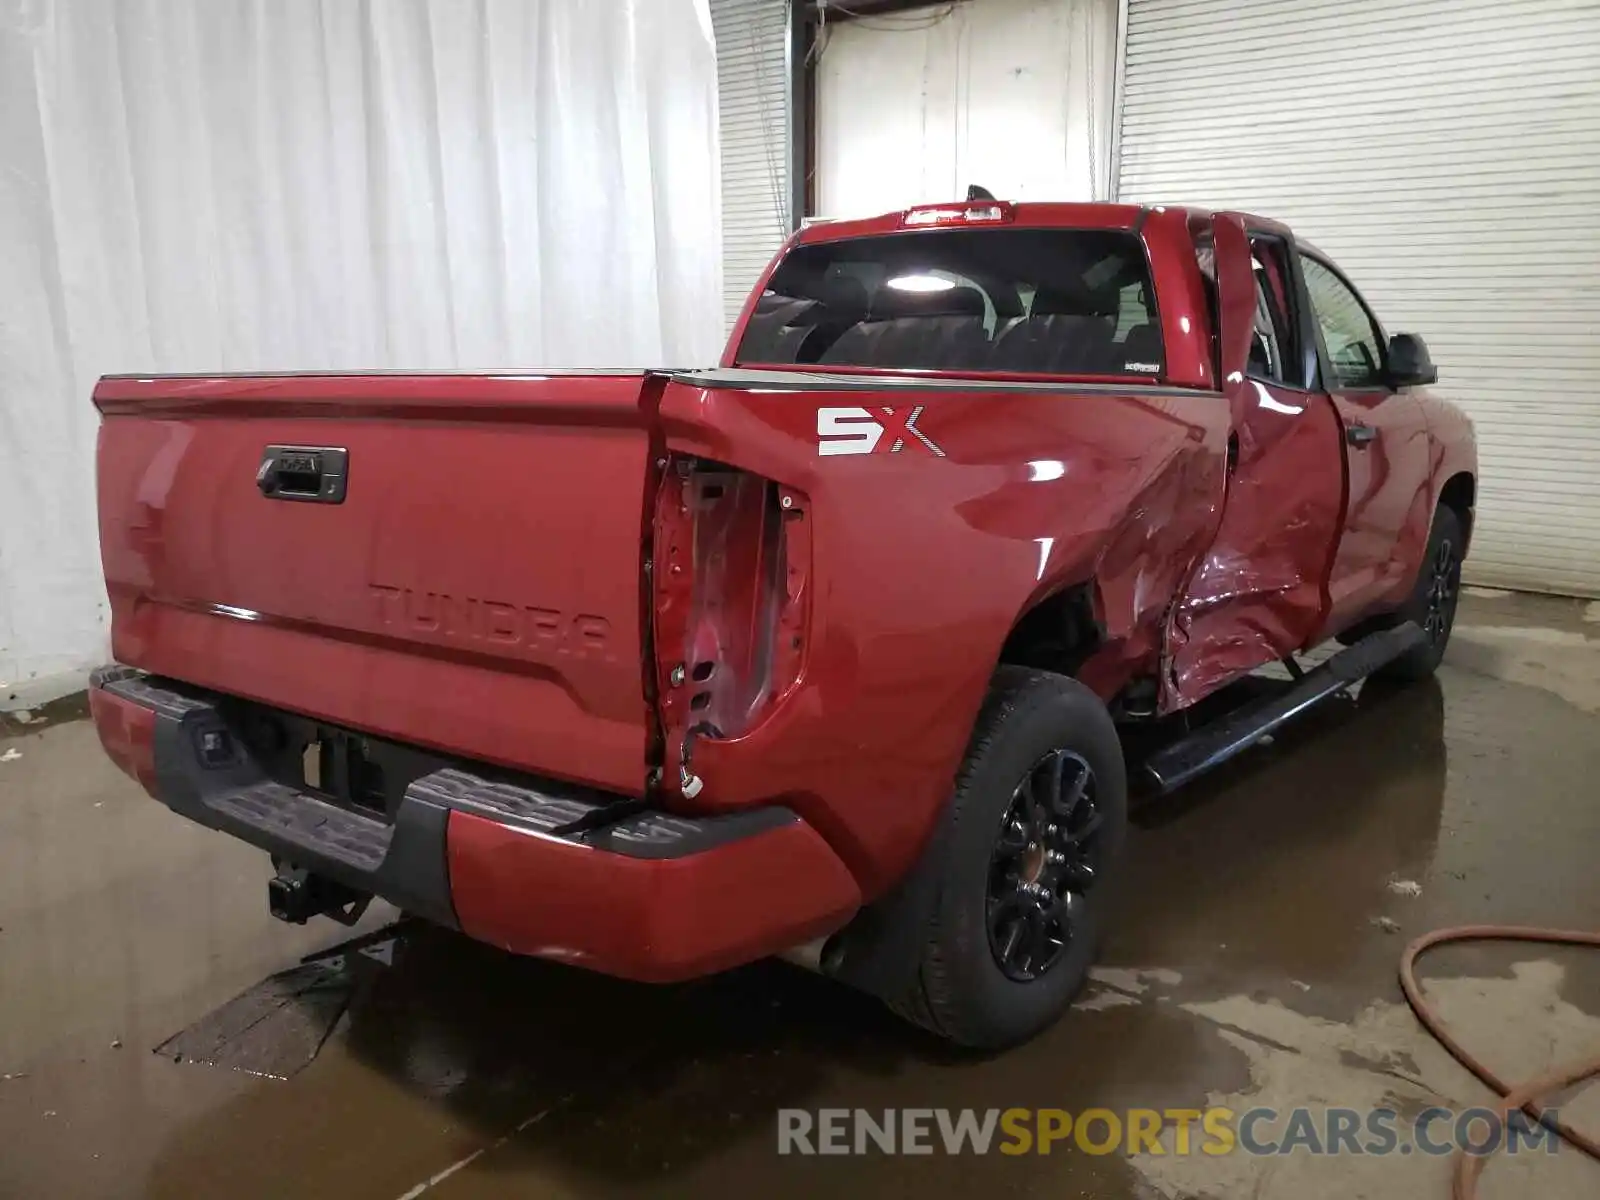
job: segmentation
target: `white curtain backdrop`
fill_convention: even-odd
[[[105,611],[95,530],[93,458],[97,418],[87,398],[103,372],[279,369],[694,365],[714,362],[721,342],[716,65],[706,0],[0,0],[0,684],[0,707],[18,707],[71,688],[105,652]]]

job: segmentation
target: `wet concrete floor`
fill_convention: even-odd
[[[616,1196],[1013,1195],[1162,1198],[1448,1196],[1449,1160],[1426,1155],[1091,1154],[1064,1140],[1047,1155],[778,1156],[778,1108],[1192,1108],[1393,1107],[1407,1120],[1432,1104],[1467,1109],[1490,1096],[1416,1028],[1393,977],[1407,937],[1441,925],[1485,921],[1592,928],[1600,923],[1600,621],[1582,603],[1485,593],[1469,595],[1438,682],[1333,704],[1181,797],[1139,809],[1119,915],[1094,984],[1072,1013],[1034,1044],[994,1057],[954,1053],[843,988],[775,961],[679,988],[635,986],[500,953],[427,927],[381,933],[396,915],[375,905],[357,928],[281,926],[266,914],[264,855],[170,815],[109,765],[79,710],[0,728],[0,1197],[115,1196],[408,1198]],[[1600,1050],[1600,957],[1533,947],[1442,949],[1424,971],[1443,1013],[1494,1067],[1519,1080]],[[1482,1196],[1600,1196],[1600,1167],[1566,1151],[1496,1159],[1485,1174]],[[261,982],[316,952],[378,930],[375,946],[322,963],[348,985],[342,997]],[[1600,1131],[1600,1087],[1561,1099],[1568,1120]]]

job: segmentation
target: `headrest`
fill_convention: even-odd
[[[796,298],[770,289],[763,292],[758,299],[754,310],[755,314],[763,314],[779,311],[790,305],[796,303]]]
[[[828,316],[843,315],[858,318],[864,315],[868,307],[869,296],[865,285],[855,276],[841,273],[831,275],[823,280],[815,295],[827,311]]]
[[[909,292],[887,287],[880,289],[874,298],[873,320],[886,320],[908,317],[984,316],[986,311],[983,295],[974,287],[961,286],[935,292]]]
[[[809,299],[795,298],[768,291],[759,298],[752,314],[752,319],[777,319],[779,324],[794,324],[805,312],[814,306],[815,302]]]
[[[1113,317],[1118,311],[1118,298],[1115,292],[1107,290],[1097,293],[1084,289],[1070,290],[1046,287],[1038,290],[1033,296],[1029,316],[1061,315]]]

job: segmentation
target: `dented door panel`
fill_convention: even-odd
[[[1221,213],[1213,220],[1223,380],[1234,446],[1224,502],[1210,545],[1174,605],[1167,629],[1167,658],[1162,678],[1162,710],[1169,711],[1191,704],[1240,674],[1311,644],[1323,625],[1328,605],[1328,573],[1343,520],[1345,485],[1340,425],[1326,394],[1261,381],[1246,374],[1256,309],[1256,290],[1248,236],[1241,218]]]

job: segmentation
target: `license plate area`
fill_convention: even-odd
[[[347,807],[362,809],[381,815],[387,815],[389,810],[385,768],[368,738],[332,728],[317,727],[313,738],[306,743],[300,755],[301,783],[305,790],[322,795]]]
[[[392,822],[411,782],[457,762],[429,751],[335,726],[314,719],[225,696],[217,704],[226,725],[268,777],[288,787],[314,795],[347,809]]]

